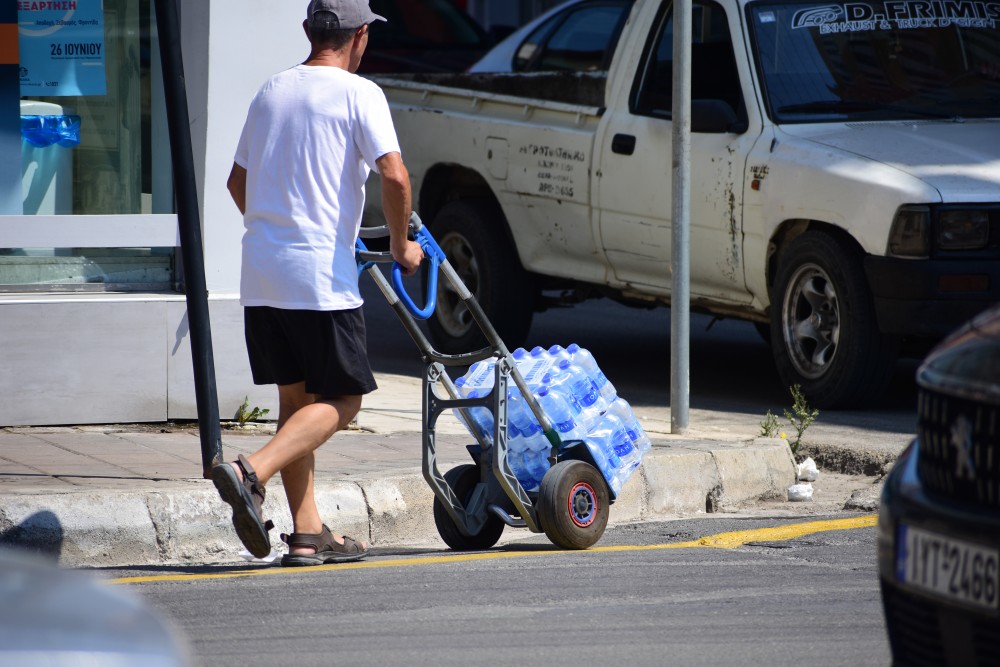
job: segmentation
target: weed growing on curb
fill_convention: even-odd
[[[242,428],[246,423],[263,419],[270,411],[266,408],[262,409],[256,406],[249,410],[249,403],[248,396],[246,396],[243,403],[239,406],[233,418]]]
[[[769,410],[768,411],[764,419],[759,424],[761,428],[759,435],[759,437],[766,438],[772,438],[779,437],[779,424],[776,416]]]
[[[789,388],[793,399],[793,405],[791,411],[785,410],[784,415],[796,432],[794,440],[788,443],[794,456],[795,455],[801,443],[802,437],[807,428],[815,421],[819,414],[819,410],[810,407],[801,389],[800,385],[797,384]]]
[[[799,384],[789,387],[793,400],[792,410],[784,410],[784,415],[796,433],[795,438],[788,443],[793,455],[795,455],[801,443],[802,437],[806,430],[815,420],[819,414],[819,410],[810,408]],[[780,437],[787,440],[787,434],[781,431],[778,419],[769,409],[763,420],[759,422],[760,430],[759,437],[768,438]]]

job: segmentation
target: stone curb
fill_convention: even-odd
[[[0,509],[0,544],[19,546],[52,555],[67,567],[97,567],[191,563],[227,563],[239,560],[242,549],[231,527],[229,507],[220,502],[213,486],[206,480],[191,480],[152,491],[75,491],[60,493],[4,494]],[[763,500],[784,497],[788,486],[794,482],[794,461],[784,440],[758,439],[749,444],[683,441],[653,448],[611,509],[610,522],[614,524],[736,509]],[[433,522],[433,494],[418,469],[383,476],[362,478],[355,482],[316,479],[316,490],[321,513],[338,531],[371,541],[377,548],[425,545],[444,548]],[[264,512],[276,522],[271,541],[278,548],[280,532],[290,532],[290,517],[277,483],[271,484]],[[506,541],[530,534],[522,530],[505,530]]]

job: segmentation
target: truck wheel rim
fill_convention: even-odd
[[[470,311],[450,282],[445,279],[438,282],[438,300],[436,312],[439,322],[448,334],[454,337],[459,337],[467,333],[474,324]],[[449,263],[472,294],[479,299],[479,271],[477,259],[469,243],[461,234],[449,233],[440,240],[439,244]]]
[[[578,482],[571,490],[568,497],[568,513],[573,523],[578,527],[585,528],[593,524],[597,516],[597,495],[593,487],[585,482]]]
[[[826,272],[816,264],[805,264],[797,269],[789,281],[782,312],[783,338],[792,364],[797,373],[808,379],[819,378],[828,371],[834,360],[838,347],[841,328],[841,319],[838,297],[832,281]]]

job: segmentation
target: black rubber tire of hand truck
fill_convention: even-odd
[[[606,529],[610,510],[610,499],[606,482],[601,474],[594,466],[580,460],[567,460],[558,463],[545,473],[540,485],[537,510],[538,519],[546,535],[552,543],[564,549],[588,549],[600,539]]]
[[[439,499],[435,496],[433,507],[433,514],[436,527],[441,538],[451,548],[458,551],[483,550],[488,549],[495,545],[500,538],[506,525],[500,518],[488,511],[485,523],[477,535],[470,536],[463,534],[447,512]],[[480,481],[480,471],[478,466],[471,464],[464,464],[447,471],[443,477],[461,503],[466,504],[476,486]]]

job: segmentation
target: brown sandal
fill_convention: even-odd
[[[211,477],[222,499],[232,507],[233,511],[232,521],[238,537],[251,554],[258,558],[262,558],[270,554],[271,548],[268,532],[273,528],[273,522],[263,520],[262,507],[265,497],[265,489],[259,482],[256,473],[245,456],[239,455],[238,460],[231,463],[223,463],[212,468]],[[235,471],[237,465],[244,474],[241,481]]]
[[[288,553],[283,556],[281,562],[282,566],[310,566],[324,564],[350,562],[362,559],[368,555],[369,548],[362,547],[361,543],[345,535],[343,544],[337,543],[328,527],[324,524],[322,532],[317,534],[305,533],[280,534],[281,540],[288,545],[290,550],[297,548],[314,548],[316,553]]]

